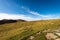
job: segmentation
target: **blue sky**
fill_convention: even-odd
[[[31,20],[38,20],[45,19],[43,20],[48,19],[53,19],[60,18],[60,0],[0,0],[0,19],[18,19]]]

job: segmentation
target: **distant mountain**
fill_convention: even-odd
[[[20,19],[16,20],[10,19],[2,19],[4,20],[0,20],[0,24],[11,23],[13,23],[19,21],[25,22],[25,20]]]

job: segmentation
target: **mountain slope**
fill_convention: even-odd
[[[35,36],[33,37],[34,39],[31,39],[31,40],[46,40],[45,35],[46,33],[42,33],[40,36],[39,35],[36,35],[37,33],[44,31],[44,30],[51,29],[51,30],[60,29],[60,19],[55,19],[55,20],[26,21],[26,22],[22,22],[22,21],[14,22],[14,23],[7,23],[7,24],[0,25],[0,40],[30,40],[29,38],[30,38],[30,36]],[[35,37],[35,38],[34,38]]]

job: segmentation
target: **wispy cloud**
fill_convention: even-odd
[[[42,17],[51,17],[55,15],[43,15],[37,12],[31,11],[29,10],[28,12],[34,15]]]
[[[27,12],[36,16],[36,17],[34,20],[39,20],[44,19],[42,20],[51,19],[55,19],[60,18],[59,16],[54,14],[55,15],[50,14],[44,15],[42,13],[34,12],[36,11],[31,11],[29,8],[22,6],[23,9],[27,11]],[[37,17],[38,16],[38,19]]]
[[[44,17],[50,17],[55,15],[44,15],[40,13],[33,11],[32,12],[29,8],[25,7],[22,6],[21,8],[25,10],[29,13],[37,16]]]
[[[60,16],[54,14],[53,16],[53,14],[49,15],[51,14],[45,15],[43,15],[37,12],[31,11],[29,10],[28,12],[39,17],[38,18],[37,20],[40,20],[38,19],[43,20],[52,19],[56,19],[60,18]]]

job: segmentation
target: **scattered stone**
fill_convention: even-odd
[[[44,30],[43,32],[51,32],[51,29],[46,29],[48,30]]]
[[[54,30],[54,32],[60,32],[59,30]]]
[[[55,39],[59,36],[57,36],[52,33],[47,33],[46,38],[48,39],[46,40]]]
[[[60,38],[56,38],[58,39],[54,39],[56,40],[60,40]]]
[[[60,33],[55,33],[59,36],[60,36]]]
[[[47,32],[47,30],[42,31],[45,32]]]
[[[30,38],[31,40],[34,39],[34,36],[30,36],[29,40]]]

